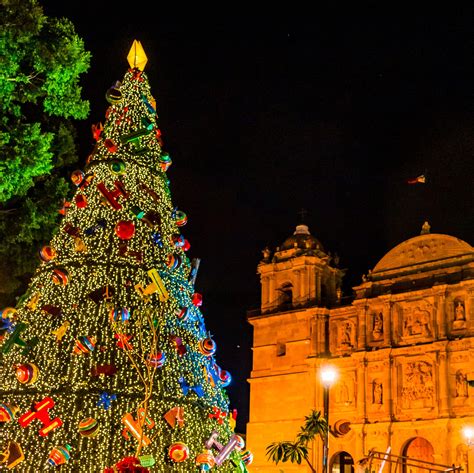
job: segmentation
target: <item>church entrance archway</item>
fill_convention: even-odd
[[[405,461],[409,463],[405,464],[403,470],[404,473],[426,473],[427,469],[423,462],[434,463],[434,449],[431,443],[427,440],[421,437],[415,437],[408,442],[403,450],[403,456],[411,460]]]
[[[343,451],[337,453],[332,457],[330,465],[330,469],[331,473],[354,473],[354,462],[352,457],[348,452]]]

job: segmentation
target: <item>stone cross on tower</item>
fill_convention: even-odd
[[[307,211],[306,209],[302,208],[298,213],[298,214],[300,217],[300,223],[304,223],[306,217],[308,212]]]

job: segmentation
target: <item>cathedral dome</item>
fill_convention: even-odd
[[[288,250],[294,248],[304,249],[309,250],[317,250],[324,251],[321,244],[314,236],[310,234],[308,226],[303,224],[299,224],[296,228],[294,232],[291,236],[286,239],[280,247],[280,251]]]
[[[441,264],[444,265],[454,264],[460,260],[471,259],[474,257],[474,248],[466,242],[455,237],[443,234],[438,234],[422,233],[422,234],[401,243],[388,252],[377,264],[371,273],[375,277],[377,273],[394,272],[402,272],[410,267],[419,267],[423,265],[426,269],[432,268]]]

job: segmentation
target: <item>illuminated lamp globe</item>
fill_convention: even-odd
[[[337,372],[334,367],[330,366],[325,366],[321,369],[320,374],[320,376],[322,384],[326,387],[330,387],[334,383],[337,378]]]
[[[470,427],[471,426],[467,426],[463,428],[463,434],[469,446],[472,445],[474,436],[474,428]]]

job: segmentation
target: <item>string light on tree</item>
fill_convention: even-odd
[[[217,346],[206,329],[201,311],[206,299],[194,289],[199,260],[187,257],[191,246],[181,231],[188,222],[188,215],[173,203],[167,172],[173,161],[164,149],[156,106],[144,69],[147,59],[140,41],[134,41],[128,57],[130,67],[120,81],[115,80],[103,95],[108,104],[104,121],[91,126],[95,143],[83,170],[73,170],[70,181],[76,193],[72,200],[58,205],[62,220],[59,230],[48,245],[39,250],[42,263],[31,279],[27,292],[16,307],[3,309],[0,330],[0,351],[4,365],[14,369],[0,371],[0,449],[8,447],[13,454],[0,467],[19,464],[24,472],[59,466],[62,472],[148,471],[153,472],[198,472],[208,467],[220,472],[244,472],[252,457],[234,431],[235,415],[230,415],[229,399],[224,388],[231,382],[231,375],[216,364]],[[219,440],[206,447],[210,436]]]

